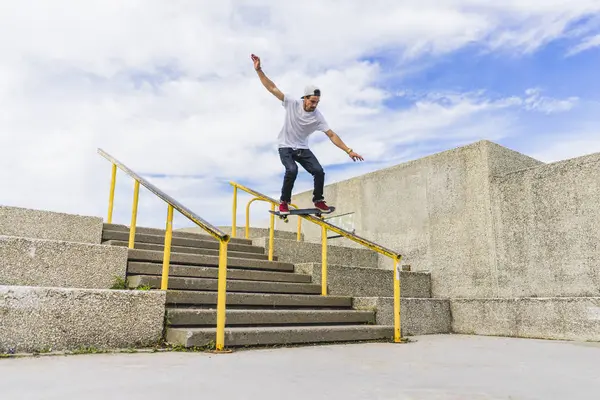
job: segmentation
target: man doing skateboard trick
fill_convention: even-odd
[[[286,215],[290,213],[288,205],[291,201],[292,191],[298,172],[297,162],[314,177],[314,188],[312,201],[317,209],[325,213],[330,211],[323,197],[324,185],[324,170],[317,159],[308,146],[308,137],[315,131],[322,131],[328,136],[332,143],[347,153],[353,161],[364,159],[345,144],[337,134],[331,130],[322,114],[316,109],[320,100],[321,90],[315,86],[307,86],[301,99],[294,99],[280,91],[272,81],[262,71],[260,58],[252,53],[251,58],[254,63],[254,67],[262,83],[268,91],[281,101],[286,113],[283,126],[278,136],[278,148],[280,159],[285,168],[279,208],[279,215]]]

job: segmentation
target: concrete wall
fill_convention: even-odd
[[[452,317],[452,332],[462,334],[469,334],[547,339],[587,341],[600,341],[600,297],[576,298],[547,298],[481,299],[450,299],[450,305]]]
[[[48,211],[28,209],[24,208],[0,206],[0,235],[26,237],[44,239],[60,240],[96,244],[100,244],[101,240],[103,225],[102,218],[61,213]]]
[[[163,328],[166,293],[162,291],[108,290],[26,287],[22,286],[0,286],[0,353],[36,352],[74,350],[84,347],[94,347],[100,349],[140,347],[155,345],[161,338]]]
[[[493,209],[496,249],[497,297],[562,296],[600,296],[600,153],[492,178]]]
[[[358,234],[404,254],[403,263],[411,264],[413,271],[432,271],[432,296],[446,298],[476,298],[562,296],[600,296],[600,190],[600,153],[556,163],[546,164],[487,141],[483,141],[331,185],[326,186],[326,198],[341,213],[356,212],[355,227]],[[305,234],[308,241],[319,241],[319,229],[305,224]],[[311,191],[297,195],[293,200],[301,205],[309,205]],[[392,264],[387,258],[379,257],[379,268],[391,268]],[[385,214],[376,204],[382,204],[394,211]],[[343,240],[336,243],[355,246],[351,241]]]
[[[128,249],[122,247],[39,239],[34,239],[6,236],[0,236],[0,285],[39,286],[47,286],[81,288],[110,288],[118,277],[124,280],[126,275]]]
[[[524,168],[542,165],[539,161],[487,141],[481,141],[471,145],[447,151],[333,184],[326,185],[325,194],[328,203],[337,207],[337,213],[355,212],[355,226],[357,234],[402,253],[404,257],[402,263],[411,265],[413,271],[432,271],[432,293],[434,297],[485,297],[494,293],[497,286],[495,276],[495,253],[490,182],[491,176]],[[319,242],[320,229],[310,224],[304,224],[304,231],[307,241]],[[301,206],[311,205],[311,190],[294,195],[293,202]],[[380,255],[378,267],[392,269],[392,261]],[[347,240],[334,239],[340,244],[356,247],[357,245]],[[280,225],[280,229],[295,229],[295,223],[290,223],[288,228]],[[383,213],[382,206],[391,211]]]

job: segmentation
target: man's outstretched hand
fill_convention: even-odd
[[[364,160],[362,156],[353,151],[349,152],[351,153],[348,153],[351,158],[355,161],[359,160],[364,161]]]
[[[261,62],[259,57],[253,54],[251,54],[251,58],[253,61],[255,70],[259,70],[261,67]]]

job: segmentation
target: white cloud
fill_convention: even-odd
[[[572,56],[580,53],[584,51],[592,49],[600,46],[600,34],[587,37],[583,40],[578,45],[573,47],[567,54],[568,56]]]
[[[579,98],[574,96],[564,99],[555,99],[544,96],[541,95],[541,90],[537,88],[532,88],[525,91],[528,97],[523,100],[524,109],[530,110],[539,111],[547,114],[571,110],[579,100]]]
[[[403,157],[418,155],[412,148],[432,139],[453,144],[506,135],[513,122],[509,111],[518,108],[548,112],[570,110],[576,99],[549,99],[536,90],[520,97],[498,98],[482,93],[441,93],[419,94],[413,107],[400,111],[388,110],[383,103],[394,95],[379,85],[382,78],[390,76],[377,65],[359,60],[383,52],[394,57],[399,73],[415,68],[422,56],[435,57],[475,43],[492,50],[503,49],[507,53],[529,51],[568,34],[570,23],[600,10],[597,0],[484,2],[472,0],[398,2],[391,0],[373,0],[367,5],[356,0],[281,2],[263,0],[207,2],[171,1],[37,1],[4,1],[0,7],[0,145],[4,152],[0,162],[0,204],[14,205],[106,216],[110,165],[95,153],[100,146],[140,173],[170,174],[195,177],[154,179],[155,183],[188,205],[220,221],[229,220],[230,196],[223,194],[223,182],[248,180],[277,198],[282,172],[274,144],[284,113],[278,101],[264,90],[253,71],[249,54],[261,55],[265,72],[284,90],[296,96],[307,82],[316,82],[324,88],[322,108],[332,126],[348,144],[379,165],[397,161],[398,152],[390,152],[390,146],[403,146]],[[120,175],[115,210],[118,221],[128,223],[133,183]],[[161,202],[145,197],[140,207],[140,223],[162,225],[166,211]],[[349,162],[348,157],[317,133],[314,148],[324,164]],[[331,174],[332,180],[374,168],[373,164],[351,164],[351,170]],[[588,29],[578,35],[592,35]]]

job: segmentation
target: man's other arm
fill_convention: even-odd
[[[251,57],[254,62],[254,67],[258,75],[261,82],[267,90],[271,93],[281,101],[285,100],[284,99],[284,95],[270,79],[266,76],[262,70],[259,57],[252,54]]]
[[[359,160],[363,161],[364,159],[362,156],[355,152],[345,144],[339,136],[333,130],[329,129],[324,132],[329,138],[333,144],[347,153],[354,161]]]

